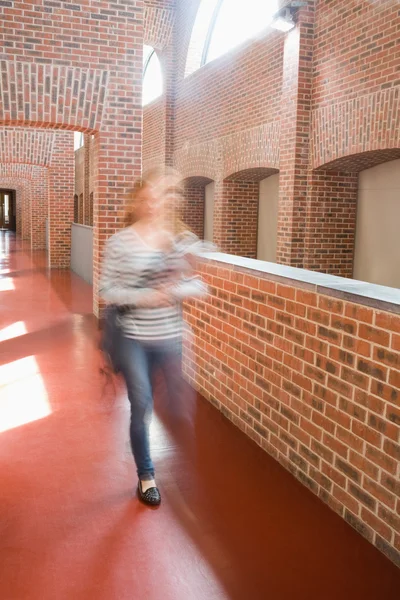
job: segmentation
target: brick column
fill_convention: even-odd
[[[164,72],[165,104],[165,164],[169,166],[174,166],[174,149],[175,127],[176,76],[177,71],[176,62],[177,47],[173,39],[173,41],[166,49],[162,57],[162,67]]]
[[[91,145],[91,135],[85,135],[84,138],[84,207],[83,224],[90,225],[91,216],[90,203],[90,167]]]
[[[214,242],[222,252],[256,259],[257,251],[257,238],[259,191],[259,183],[252,181],[225,180],[216,183],[215,187],[214,208]]]
[[[353,272],[353,267],[355,236],[358,186],[358,174],[319,171],[310,173],[308,184],[307,223],[304,245],[305,249],[304,268],[351,278]]]
[[[49,211],[48,215],[49,221],[49,242],[48,263],[51,268],[68,268],[70,264],[71,240],[71,225],[74,215],[74,156],[73,133],[68,131],[64,132],[58,131],[55,140],[55,146],[53,150],[52,161],[49,171]]]
[[[134,181],[141,173],[142,145],[142,116],[141,93],[142,67],[142,40],[139,29],[137,44],[137,54],[132,57],[133,73],[128,73],[124,84],[122,79],[111,82],[108,97],[109,101],[107,115],[103,123],[103,129],[95,134],[93,158],[94,162],[94,174],[93,273],[94,299],[94,313],[99,317],[102,306],[98,294],[99,277],[104,245],[107,239],[124,225],[125,204],[128,198],[127,193]]]
[[[281,106],[280,181],[278,220],[277,255],[277,262],[299,267],[304,267],[304,239],[306,223],[307,188],[310,141],[312,74],[312,59],[314,24],[314,0],[308,0],[307,6],[301,9],[298,14],[298,22],[295,28],[286,35],[284,45],[283,73]]]
[[[30,180],[25,187],[24,185],[24,191],[22,195],[20,206],[21,212],[21,217],[22,227],[21,234],[22,240],[26,241],[30,241],[31,237],[31,205],[32,187],[32,183]]]
[[[48,174],[48,170],[44,168],[35,167],[33,171],[32,188],[31,217],[31,250],[41,250],[46,248],[46,220],[48,216],[48,195],[49,191]]]
[[[16,191],[16,235],[22,238],[22,210],[24,190],[25,186],[20,186]]]

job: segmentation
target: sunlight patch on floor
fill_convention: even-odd
[[[0,330],[0,342],[12,339],[18,337],[27,333],[27,330],[24,321],[19,321],[7,326]]]
[[[0,366],[0,433],[49,416],[52,411],[49,403],[48,396],[40,370],[35,357],[31,356]]]

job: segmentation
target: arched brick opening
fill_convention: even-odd
[[[46,222],[49,213],[48,196],[48,168],[37,165],[16,163],[0,163],[0,180],[6,185],[7,181],[12,188],[16,190],[16,227],[17,233],[23,240],[30,241],[31,250],[41,250],[46,248]]]
[[[73,214],[72,198],[73,194],[74,155],[73,148],[73,133],[65,130],[57,131],[56,127],[48,129],[25,126],[24,122],[19,126],[0,128],[0,138],[3,144],[1,155],[2,164],[15,168],[15,164],[25,165],[30,172],[32,183],[29,196],[25,196],[24,202],[20,205],[23,239],[30,239],[32,249],[44,249],[46,245],[46,219],[48,220],[49,244],[48,263],[49,267],[70,267],[70,225]]]
[[[144,18],[144,44],[151,46],[158,50],[162,50],[166,48],[171,39],[175,16],[174,6],[153,6],[146,4]]]
[[[22,230],[23,230],[21,206],[25,201],[25,196],[30,197],[30,191],[31,181],[28,179],[23,179],[19,178],[2,176],[0,174],[0,188],[13,190],[15,193],[15,204],[16,212],[15,216],[16,220],[16,232],[22,239]],[[0,166],[0,172],[1,170],[1,164]]]
[[[8,127],[29,127],[57,130],[57,140],[68,134],[71,139],[70,151],[66,138],[63,152],[53,148],[53,163],[49,170],[49,206],[50,265],[61,267],[70,267],[70,224],[73,219],[74,167],[72,130],[95,135],[93,153],[94,173],[94,310],[97,315],[99,308],[97,289],[102,249],[107,238],[122,226],[124,207],[121,201],[132,182],[141,173],[141,142],[142,138],[141,95],[142,52],[144,34],[144,8],[142,0],[133,0],[124,6],[124,11],[115,11],[115,2],[103,2],[97,6],[92,3],[63,5],[63,19],[58,18],[58,6],[37,5],[35,15],[38,20],[51,21],[52,34],[58,45],[48,45],[44,28],[19,27],[21,22],[31,23],[31,7],[19,0],[3,7],[2,18],[8,34],[16,40],[15,47],[4,46],[0,68],[2,81],[8,81],[2,92],[2,102],[0,106],[0,125]],[[88,31],[96,52],[87,51]]]
[[[257,258],[258,217],[260,190],[260,182],[265,179],[279,172],[277,168],[265,167],[256,167],[254,168],[247,168],[235,173],[230,174],[216,186],[214,237],[215,243],[225,252],[250,258]]]
[[[318,172],[323,171],[355,173],[368,169],[383,163],[398,159],[400,158],[400,147],[398,148],[391,148],[379,150],[374,150],[361,153],[343,156],[335,160],[320,166],[314,171]]]
[[[309,173],[306,224],[304,267],[309,269],[352,278],[353,272],[357,210],[358,184],[358,176],[361,171],[400,157],[400,148],[387,148],[343,156],[320,166]]]
[[[200,239],[204,239],[205,215],[206,186],[212,183],[212,179],[200,176],[198,177],[195,176],[184,179],[183,184],[184,196],[181,208],[181,215],[182,219],[185,223]]]
[[[351,98],[332,106],[328,104],[320,107],[312,112],[312,124],[311,165],[312,169],[324,168],[348,157],[362,156],[365,158],[372,153],[376,152],[382,157],[381,153],[400,148],[400,128],[395,126],[395,116],[400,110],[400,86],[396,86]],[[341,170],[344,163],[339,163],[340,167],[334,166],[333,169]],[[345,171],[350,172],[346,166]]]

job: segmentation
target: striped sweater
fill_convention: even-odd
[[[188,274],[188,264],[185,259],[186,254],[194,254],[202,250],[202,244],[195,236],[187,235],[176,238],[170,251],[156,250],[148,246],[139,236],[133,227],[129,227],[113,235],[108,241],[100,280],[99,293],[106,303],[120,306],[119,324],[124,336],[135,339],[151,341],[171,339],[182,336],[183,329],[182,302],[185,298],[205,296],[207,288],[199,278]],[[171,305],[159,308],[143,307],[143,300],[148,293],[166,284],[171,285],[171,291],[175,302]]]

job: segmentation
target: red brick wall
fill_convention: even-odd
[[[215,185],[214,212],[214,241],[221,250],[226,253],[244,256],[250,258],[257,258],[257,226],[258,220],[259,186],[258,182],[252,181],[230,181],[226,180]]]
[[[49,205],[48,207],[49,190],[48,169],[37,167],[33,168],[32,187],[31,218],[31,246],[32,250],[42,250],[46,248],[46,220],[48,216]]]
[[[73,133],[61,131],[56,134],[53,150],[51,166],[49,170],[49,242],[48,263],[50,267],[70,268],[71,230],[71,224],[74,218],[74,162]]]
[[[145,141],[143,148],[143,170],[145,171],[153,167],[165,164],[165,137],[166,115],[165,99],[161,98],[144,107],[143,116],[143,137]]]
[[[299,13],[299,25],[286,36],[284,47],[283,66],[283,78],[281,100],[280,184],[279,191],[277,251],[277,262],[304,268],[304,238],[306,226],[307,184],[307,176],[309,163],[311,110],[313,36],[314,14],[313,3],[309,2],[307,7]]]
[[[143,0],[100,1],[84,0],[78,4],[48,2],[39,4],[17,1],[0,6],[0,17],[7,46],[2,42],[2,75],[8,82],[8,87],[3,89],[3,102],[0,106],[0,124],[10,126],[38,126],[74,129],[95,134],[94,147],[95,190],[94,197],[94,311],[98,313],[97,283],[103,244],[122,224],[124,208],[122,199],[141,169],[141,143],[142,135],[141,86],[144,7]],[[68,183],[50,170],[50,243],[54,243],[50,256],[53,266],[69,266],[68,227],[62,220],[73,219],[73,173]],[[48,44],[49,35],[54,43]]]
[[[372,2],[368,0],[320,0],[316,5],[315,40],[313,57],[314,67],[313,102],[314,107],[345,101],[366,94],[370,94],[399,85],[399,77],[400,55],[398,49],[398,39],[400,28],[400,18],[398,2],[391,0]]]
[[[308,269],[352,278],[355,239],[358,181],[358,175],[350,173],[322,172],[311,172],[308,184],[308,200],[305,239],[300,240],[304,247],[304,267]]]
[[[211,287],[211,297],[205,302],[197,302],[186,307],[186,315],[195,335],[195,351],[198,365],[196,374],[187,367],[187,374],[192,383],[225,415],[400,567],[400,490],[398,477],[400,465],[400,370],[400,315],[322,294],[295,284],[275,281],[268,275],[209,260],[200,265],[200,270]]]
[[[33,165],[18,163],[9,163],[0,163],[0,188],[16,189],[16,225],[17,233],[22,239],[29,240],[31,231],[31,221],[30,206],[32,194],[32,180],[34,169]]]
[[[181,147],[185,142],[198,143],[217,138],[279,119],[280,107],[280,94],[282,74],[283,37],[277,34],[272,34],[250,45],[244,50],[225,56],[207,65],[187,78],[178,81],[177,88],[176,115],[176,148]]]
[[[189,182],[186,182],[184,188],[184,197],[182,205],[182,212],[181,214],[183,222],[202,240],[204,236],[204,222],[205,200],[205,185],[194,185]]]
[[[92,191],[90,188],[90,178],[91,146],[92,139],[90,134],[86,134],[84,137],[84,221],[83,221],[85,225],[90,225],[91,216],[90,197],[90,192]]]
[[[400,34],[398,9],[395,1],[372,2],[368,0],[310,1],[298,14],[299,26],[287,36],[269,31],[257,41],[238,48],[185,78],[186,58],[199,0],[177,0],[175,33],[166,51],[173,45],[176,67],[174,126],[166,137],[173,136],[174,162],[185,177],[208,177],[221,186],[226,177],[249,168],[281,169],[277,262],[329,271],[349,277],[353,269],[349,261],[355,229],[323,226],[323,234],[315,237],[336,250],[333,262],[323,261],[325,248],[316,256],[310,253],[313,246],[313,219],[318,213],[327,215],[331,223],[341,193],[340,184],[332,187],[332,179],[342,173],[347,182],[361,170],[400,156],[400,129],[397,125],[400,112],[400,82],[398,78]],[[146,130],[160,129],[159,117],[145,110]],[[144,152],[155,156],[154,137],[145,133]],[[354,223],[354,191],[352,187],[348,218]],[[312,173],[314,168],[334,171],[332,175],[324,176]],[[165,41],[165,25],[159,34]],[[348,235],[344,248],[343,235]]]

